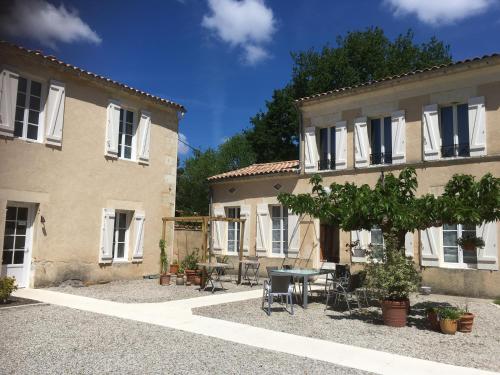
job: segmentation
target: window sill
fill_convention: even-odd
[[[462,264],[448,263],[441,263],[439,267],[439,268],[448,269],[467,270],[478,270],[477,265]]]
[[[12,139],[13,139],[25,142],[25,143],[38,144],[42,144],[44,143],[43,140],[36,140],[28,138],[20,137],[13,136]]]
[[[111,264],[127,264],[131,263],[131,261],[124,259],[113,259]]]
[[[279,258],[283,259],[286,258],[285,254],[279,253],[281,254],[274,253],[270,253],[266,256],[269,258]]]
[[[363,257],[352,257],[351,260],[352,263],[367,263],[367,259]]]

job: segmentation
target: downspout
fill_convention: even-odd
[[[298,101],[294,101],[293,103],[294,107],[298,115],[299,129],[299,174],[303,174],[303,123],[303,119],[302,112],[299,107]]]

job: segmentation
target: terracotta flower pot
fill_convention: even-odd
[[[438,331],[440,330],[440,326],[437,312],[433,311],[431,311],[427,313],[427,319],[429,326],[430,329],[434,331]]]
[[[186,278],[187,278],[187,282],[192,283],[194,283],[194,279],[197,273],[197,271],[195,270],[185,270]]]
[[[199,274],[195,274],[193,278],[193,284],[198,286],[201,285],[201,275]]]
[[[445,334],[449,334],[453,335],[456,333],[457,329],[457,320],[445,319],[440,319],[440,324],[441,332]]]
[[[171,277],[171,275],[169,274],[162,274],[164,275],[160,275],[160,285],[164,286],[169,285],[170,285]]]
[[[171,264],[169,268],[170,273],[175,274],[177,274],[179,269],[179,265],[177,264]]]
[[[387,300],[383,300],[381,301],[383,320],[385,325],[393,327],[404,327],[407,323],[407,319],[409,304],[408,300],[397,301]]]
[[[457,328],[459,332],[468,333],[472,332],[473,323],[474,319],[474,314],[470,313],[464,313],[460,319],[458,321],[458,328]]]

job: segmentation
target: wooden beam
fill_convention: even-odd
[[[163,221],[184,222],[198,222],[202,223],[205,219],[206,220],[210,222],[213,221],[234,222],[242,222],[246,219],[233,218],[219,217],[197,216],[194,216],[192,217],[166,217],[162,218]]]
[[[240,232],[240,236],[239,251],[238,249],[239,254],[238,279],[237,284],[241,284],[242,269],[242,265],[241,261],[243,260],[243,249],[244,243],[245,223],[245,219],[242,219],[241,224]]]
[[[208,246],[208,221],[205,217],[202,223],[202,261],[205,262],[207,258]]]

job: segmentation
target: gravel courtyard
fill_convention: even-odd
[[[92,285],[83,287],[63,286],[47,288],[48,290],[112,301],[126,303],[148,303],[163,302],[204,296],[212,294],[210,289],[200,291],[198,286],[187,286],[183,285],[179,286],[175,285],[163,286],[159,285],[158,279],[143,279],[137,280],[114,281],[109,283]],[[228,290],[223,291],[219,289],[214,293],[230,293],[254,290],[257,288],[262,288],[262,286],[255,286],[252,288],[246,284],[239,285],[229,282],[223,282],[223,286]]]
[[[0,310],[0,330],[2,337],[0,348],[1,374],[95,374],[99,373],[116,374],[199,374],[204,373],[223,374],[281,374],[285,372],[300,374],[367,374],[366,372],[340,367],[327,363],[276,352],[259,349],[243,345],[157,326],[51,305],[32,305]]]
[[[423,296],[419,295],[412,298],[412,311],[409,321],[411,326],[404,328],[392,328],[383,325],[378,311],[375,307],[363,313],[355,313],[350,317],[348,312],[330,310],[324,311],[324,303],[310,303],[307,311],[297,306],[293,316],[279,309],[275,309],[269,318],[261,308],[261,299],[255,299],[194,309],[193,314],[232,321],[293,334],[328,340],[336,342],[450,364],[496,371],[500,371],[500,308],[492,305],[489,300],[468,299],[469,310],[476,315],[473,332],[468,334],[458,332],[455,336],[446,335],[428,330],[425,324],[425,304],[431,302],[463,306],[466,300],[460,297],[444,296],[439,295]]]

